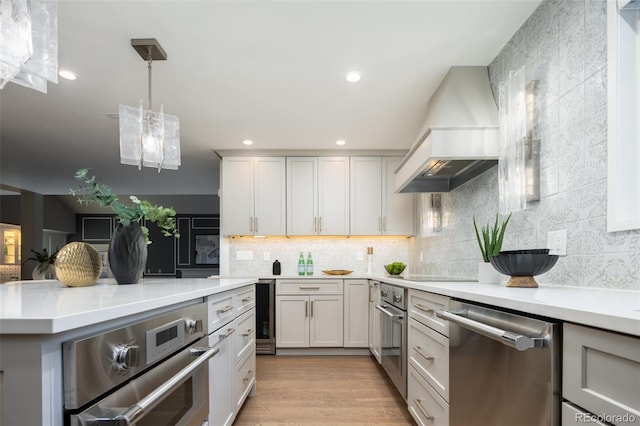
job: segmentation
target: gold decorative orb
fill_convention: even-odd
[[[99,254],[91,245],[81,242],[71,242],[58,251],[54,265],[56,276],[58,280],[67,286],[74,287],[88,286],[96,283],[102,271],[102,260]]]

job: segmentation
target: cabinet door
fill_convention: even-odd
[[[310,328],[309,347],[343,347],[343,295],[319,295],[317,296],[309,296],[310,305],[309,306]]]
[[[286,184],[285,161],[285,157],[255,157],[254,162],[254,217],[253,232],[257,235],[286,235],[286,203],[285,199],[286,193]]]
[[[209,347],[218,345],[219,351],[209,362],[209,402],[210,406],[209,413],[209,424],[223,426],[230,425],[234,417],[234,411],[235,405],[233,388],[235,380],[234,374],[235,370],[233,360],[233,344],[232,346],[233,334],[237,331],[230,324],[215,331],[209,336]]]
[[[316,235],[318,231],[317,229],[318,203],[318,158],[312,157],[288,157],[287,162],[287,235]]]
[[[367,348],[369,343],[368,311],[369,307],[369,287],[368,280],[345,280],[344,303],[344,347],[352,347]]]
[[[309,347],[309,296],[276,296],[276,347]]]
[[[318,226],[320,235],[349,235],[349,157],[321,157],[318,161],[318,176],[319,181],[318,188],[318,216],[319,224]]]
[[[223,157],[221,164],[221,186],[222,190],[221,203],[221,230],[223,235],[253,235],[254,211],[254,194],[253,159],[249,157]]]
[[[382,221],[381,208],[382,199],[381,192],[382,188],[381,163],[381,157],[351,157],[350,170],[350,235],[380,235],[382,231]]]
[[[2,232],[2,264],[7,265],[11,265],[20,264],[20,252],[21,248],[20,244],[21,234],[19,227],[8,226],[4,226],[1,228]]]
[[[371,352],[379,363],[381,363],[381,317],[380,319],[381,312],[376,309],[376,305],[380,303],[381,300],[380,295],[379,283],[375,282],[371,282],[369,288],[369,347]]]
[[[402,159],[399,157],[382,157],[382,231],[383,235],[413,235],[414,231],[413,226],[414,198],[413,194],[394,194],[395,176],[395,171],[399,165]]]

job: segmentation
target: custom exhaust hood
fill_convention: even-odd
[[[395,192],[405,193],[420,192],[447,192],[497,165],[500,145],[499,140],[498,111],[491,90],[488,75],[488,68],[483,66],[463,66],[451,68],[429,101],[427,115],[417,141],[405,157],[396,171]]]

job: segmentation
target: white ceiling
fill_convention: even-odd
[[[10,84],[0,94],[0,175],[3,185],[51,195],[68,193],[76,168],[88,167],[117,193],[152,194],[216,194],[219,164],[213,150],[407,150],[415,142],[430,96],[451,65],[488,65],[541,0],[345,1],[176,1],[144,1],[60,0],[58,8],[59,40],[59,65],[77,72],[79,79],[51,84],[47,95]],[[139,170],[119,163],[118,121],[105,115],[116,112],[119,104],[136,105],[147,96],[147,65],[130,45],[130,38],[157,38],[167,53],[169,60],[153,63],[153,107],[178,116],[181,123],[182,165],[179,171]],[[362,79],[357,85],[346,82],[343,75],[353,68],[362,72]],[[243,147],[240,142],[248,137],[256,143],[252,148]],[[347,145],[338,149],[336,139],[346,139]]]

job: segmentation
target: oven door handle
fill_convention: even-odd
[[[447,311],[437,310],[436,316],[459,326],[467,329],[499,342],[505,345],[516,349],[520,351],[524,351],[528,349],[544,346],[544,338],[532,337],[515,333],[497,328],[487,324]]]
[[[392,318],[396,315],[385,308],[387,307],[376,304],[375,307],[380,311],[391,318]]]
[[[189,377],[196,370],[206,363],[211,358],[219,352],[219,348],[217,347],[208,348],[195,360],[185,367],[164,383],[149,393],[149,394],[117,416],[111,419],[99,419],[101,425],[111,424],[122,425],[129,425],[139,420],[166,397],[172,391]],[[192,354],[197,355],[202,352],[197,348],[193,348]]]

